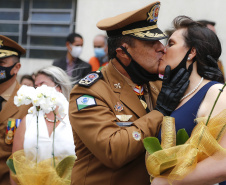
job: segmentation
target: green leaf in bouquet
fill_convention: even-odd
[[[189,137],[185,129],[181,129],[179,130],[178,131],[176,137],[176,145],[181,145],[185,143],[189,138]]]
[[[7,160],[6,163],[10,170],[15,174],[16,174],[16,171],[14,167],[13,158],[12,160],[11,158]]]
[[[147,137],[143,139],[143,143],[145,148],[149,154],[151,154],[157,151],[162,150],[162,148],[158,139],[159,138],[153,137]]]
[[[56,171],[57,173],[61,178],[70,180],[71,176],[71,171],[73,167],[76,157],[77,156],[72,155],[70,156],[65,157],[62,161],[61,159],[60,163],[56,166]]]

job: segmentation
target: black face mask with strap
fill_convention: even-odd
[[[10,73],[12,69],[17,63],[13,64],[12,66],[8,67],[6,67],[0,66],[0,74],[1,72],[0,79],[0,84],[1,84],[7,81],[13,77],[14,75],[15,74],[11,75]]]
[[[124,68],[131,78],[131,79],[135,84],[140,85],[146,84],[150,81],[154,81],[159,80],[159,75],[157,74],[151,74],[147,71],[141,66],[137,63],[123,46],[120,46],[120,47],[126,54],[131,60],[130,64],[127,66],[124,65],[116,55],[115,56],[116,60],[120,63],[120,65]]]
[[[180,69],[182,68],[186,69],[184,70],[189,72],[189,73],[190,75],[193,69],[193,64],[195,61],[195,60],[194,58],[192,62],[189,66],[187,70],[186,65],[186,64],[189,53],[190,55],[191,49],[189,49],[186,54],[182,61],[178,64],[178,66],[172,70],[171,69],[170,77],[171,75],[171,79],[175,76]]]

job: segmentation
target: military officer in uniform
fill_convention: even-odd
[[[28,106],[24,106],[18,107],[14,104],[14,98],[20,86],[16,79],[19,70],[21,66],[20,61],[20,56],[26,53],[25,49],[12,40],[7,37],[0,35],[0,185],[9,185],[10,183],[9,169],[6,164],[7,158],[11,155],[12,151],[12,146],[13,138],[16,128],[19,124],[20,120],[26,115],[28,110]]]
[[[158,64],[164,52],[164,47],[159,40],[167,37],[157,26],[157,22],[160,5],[160,2],[155,2],[135,11],[127,12],[114,17],[105,19],[97,23],[97,27],[107,31],[108,39],[108,51],[110,63],[100,71],[91,73],[79,81],[79,84],[74,87],[71,93],[69,109],[70,122],[72,126],[76,148],[77,159],[72,171],[72,185],[92,185],[96,184],[101,185],[150,185],[150,179],[145,167],[145,150],[142,141],[145,137],[156,136],[164,115],[169,115],[176,107],[188,84],[188,73],[181,70],[174,78],[170,79],[170,69],[167,67],[164,75],[162,88],[160,83],[150,85],[148,81],[154,81],[158,80]]]

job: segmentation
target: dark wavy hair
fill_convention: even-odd
[[[78,37],[82,39],[83,41],[83,38],[80,34],[76,33],[71,33],[67,36],[66,41],[66,42],[70,42],[71,44],[75,42],[74,41],[75,37]]]
[[[224,82],[224,78],[222,73],[218,67],[217,62],[220,56],[222,51],[221,44],[216,34],[211,30],[206,27],[202,24],[198,22],[194,21],[190,18],[186,16],[177,16],[173,21],[174,26],[175,30],[182,29],[180,28],[185,28],[186,30],[183,35],[185,42],[186,46],[189,48],[195,47],[196,51],[196,57],[193,59],[197,61],[197,68],[198,74],[206,79],[217,81],[222,83]]]

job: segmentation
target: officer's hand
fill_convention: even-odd
[[[172,81],[170,78],[170,66],[166,66],[163,80],[162,87],[157,99],[157,104],[155,108],[157,110],[166,116],[168,116],[170,115],[172,111],[174,111],[176,107],[177,107],[189,84],[189,73],[184,70],[186,69],[180,69],[176,75],[172,78]]]
[[[216,79],[214,80],[222,83],[224,83],[224,77],[221,71],[218,66],[217,62],[211,55],[207,55],[207,58],[210,63],[211,63],[212,67],[210,66],[203,66],[204,68],[202,76],[205,78],[210,79]]]
[[[204,68],[203,73],[203,77],[209,79],[216,79],[214,80],[222,83],[224,83],[224,79],[223,75],[221,71],[217,66],[217,68],[208,66],[203,66]]]

